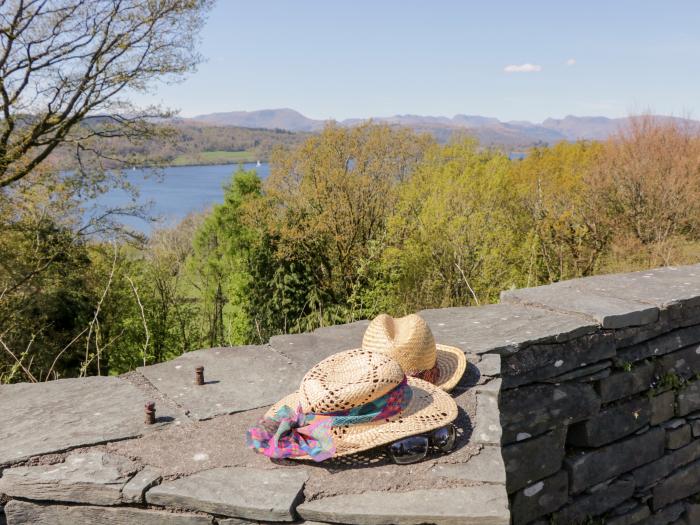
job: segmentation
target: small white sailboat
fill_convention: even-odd
[[[261,162],[258,160],[256,164],[256,167],[261,167]]]

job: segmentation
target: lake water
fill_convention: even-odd
[[[202,211],[217,203],[223,202],[223,186],[230,181],[233,174],[241,164],[227,164],[223,165],[171,167],[160,169],[155,176],[153,170],[142,169],[128,172],[127,178],[139,191],[138,203],[150,205],[149,212],[159,218],[158,224],[173,225],[191,212]],[[113,190],[96,200],[97,208],[90,213],[97,214],[102,210],[132,204],[130,196],[125,192],[118,190]],[[123,223],[144,233],[149,233],[157,224],[134,217],[123,217]],[[252,163],[242,165],[245,170],[255,169],[262,179],[268,178],[269,166],[266,162],[258,166]],[[510,159],[523,159],[526,153],[510,153]]]
[[[167,167],[157,171],[145,169],[130,170],[127,175],[129,182],[139,189],[138,204],[149,204],[149,210],[151,214],[160,218],[159,222],[163,224],[173,224],[185,217],[189,212],[205,210],[213,204],[223,202],[223,186],[230,181],[233,174],[238,168],[239,164]],[[113,190],[97,199],[96,204],[99,210],[134,204],[129,195],[121,190]],[[125,217],[121,222],[144,233],[149,233],[155,225],[139,218]],[[258,166],[252,163],[242,165],[245,170],[255,169],[261,178],[265,179],[269,173],[269,165],[265,163]]]

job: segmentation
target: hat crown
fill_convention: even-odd
[[[308,371],[302,380],[299,391],[302,410],[307,413],[326,413],[350,409],[363,405],[384,395],[401,383],[405,375],[399,363],[384,354],[359,349],[355,349],[334,354],[320,362]]]
[[[394,318],[386,314],[379,314],[369,325],[364,335],[362,346],[364,350],[383,353],[396,360],[407,374],[412,374],[433,368],[436,364],[437,352],[434,337],[428,325],[420,316],[413,314],[400,318]]]

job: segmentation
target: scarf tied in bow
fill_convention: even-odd
[[[412,391],[404,377],[403,382],[386,394],[361,406],[346,410],[323,414],[304,413],[300,404],[294,409],[284,404],[272,417],[261,419],[257,425],[247,430],[246,437],[246,444],[255,451],[271,458],[286,458],[308,455],[315,461],[319,462],[334,456],[336,449],[333,439],[332,427],[366,423],[389,418],[402,412],[408,405],[412,397]]]

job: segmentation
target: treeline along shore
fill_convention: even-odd
[[[270,177],[263,182],[253,170],[232,172],[223,203],[143,238],[119,226],[119,212],[86,225],[80,220],[87,195],[58,184],[29,183],[4,193],[0,202],[0,294],[0,378],[3,382],[34,381],[80,375],[117,374],[203,347],[265,342],[270,336],[370,317],[382,312],[398,315],[424,308],[483,304],[496,301],[501,289],[537,285],[588,275],[700,261],[700,138],[680,125],[640,116],[606,142],[574,142],[530,149],[521,161],[462,137],[440,145],[429,135],[376,123],[344,128],[330,123],[318,134],[284,136],[290,141],[270,150]],[[179,130],[194,141],[218,131],[218,127]],[[233,137],[220,137],[224,151]]]
[[[99,139],[99,150],[107,156],[106,167],[119,168],[126,164],[136,167],[216,165],[240,162],[268,162],[274,149],[278,147],[293,147],[301,144],[309,137],[309,133],[288,131],[281,129],[263,129],[227,126],[217,126],[179,120],[172,120],[157,123],[152,126],[153,130],[147,137],[136,141],[126,135]],[[71,146],[66,145],[55,152],[52,157],[54,164],[66,170],[76,169],[76,160]]]

